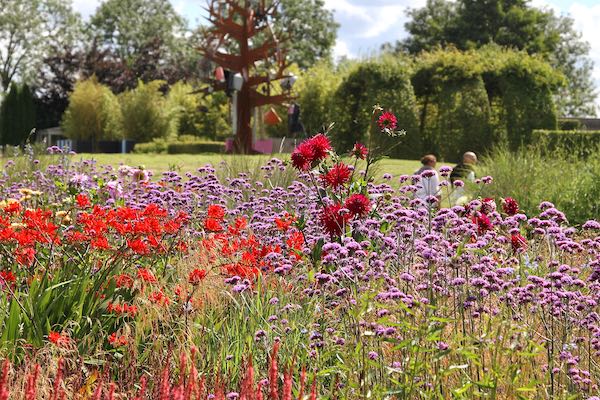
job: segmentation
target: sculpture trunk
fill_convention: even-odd
[[[245,82],[242,88],[237,95],[237,122],[235,144],[235,149],[236,153],[249,154],[253,153],[253,135],[251,123],[252,110],[250,96],[250,91],[248,86]]]

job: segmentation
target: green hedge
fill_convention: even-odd
[[[225,142],[190,142],[188,143],[172,143],[168,145],[167,150],[168,154],[189,154],[212,153],[225,153]]]
[[[561,150],[571,152],[582,158],[586,158],[593,154],[597,154],[600,148],[600,131],[580,131],[575,130],[571,131],[549,130],[536,130],[532,133],[535,140],[541,144],[547,149],[551,151]]]

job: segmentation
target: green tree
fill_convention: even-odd
[[[19,85],[12,83],[9,91],[0,107],[0,144],[18,145],[23,143],[28,137],[35,125],[35,113],[32,93],[27,85]]]
[[[168,57],[176,52],[177,47],[182,44],[182,34],[186,28],[185,21],[175,10],[169,0],[107,0],[100,5],[95,14],[91,17],[90,26],[93,35],[99,44],[113,50],[119,58],[129,63],[133,63],[147,44],[157,39],[161,45],[161,50],[166,51],[164,57]]]
[[[72,11],[70,1],[58,0],[0,0],[0,54],[0,92],[8,89],[12,81],[16,78],[23,82],[35,84],[35,79],[44,59],[50,55],[57,47],[78,41],[81,37],[82,27],[80,16]]]
[[[557,16],[550,10],[541,9],[531,6],[527,0],[459,0],[455,3],[445,0],[428,0],[424,8],[408,10],[409,21],[404,25],[409,33],[408,38],[396,44],[394,51],[415,54],[451,45],[463,50],[477,48],[492,43],[507,47],[526,51],[530,54],[540,54],[565,75],[567,84],[556,93],[558,114],[568,116],[595,115],[595,104],[596,94],[591,74],[593,65],[589,57],[590,45],[581,39],[581,34],[574,29],[573,21],[570,17]],[[393,47],[386,44],[385,49]]]
[[[296,64],[303,69],[310,67],[320,60],[331,60],[332,50],[336,40],[339,24],[335,22],[332,11],[326,9],[324,0],[280,0],[280,17],[276,22],[276,27],[290,37],[288,44],[289,50],[288,57],[291,62]]]
[[[122,113],[123,117],[123,129],[125,137],[140,142],[147,142],[157,138],[167,138],[176,134],[173,130],[172,117],[172,110],[169,110],[166,99],[161,90],[164,85],[164,81],[154,81],[147,83],[140,81],[135,89],[125,92],[120,95]]]
[[[122,139],[122,115],[118,100],[108,87],[99,83],[96,78],[92,78],[77,82],[74,89],[69,98],[69,104],[63,116],[62,127],[68,138],[75,140],[90,140],[94,148],[100,140]]]

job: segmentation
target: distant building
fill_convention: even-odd
[[[596,131],[600,131],[600,118],[587,118],[569,117],[559,118],[559,129],[564,130],[579,130]]]

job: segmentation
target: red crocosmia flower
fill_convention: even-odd
[[[351,216],[349,213],[339,213],[342,207],[339,203],[325,207],[323,210],[320,217],[320,220],[326,232],[332,237],[340,236],[343,231],[345,225],[349,220]]]
[[[156,283],[157,279],[156,278],[152,272],[144,268],[139,268],[136,275],[144,281],[150,283]]]
[[[195,269],[189,273],[188,282],[193,285],[197,285],[201,283],[207,275],[207,271],[203,269]]]
[[[307,140],[296,147],[292,153],[291,157],[292,165],[297,169],[301,171],[306,171],[310,169],[312,164],[315,157],[314,149]]]
[[[208,208],[208,216],[209,218],[213,218],[218,220],[222,220],[224,218],[225,214],[225,210],[222,206],[218,205],[210,205]]]
[[[108,341],[113,347],[117,347],[124,346],[128,344],[128,340],[126,336],[122,335],[117,335],[116,332],[115,332],[108,336]]]
[[[122,274],[115,276],[115,278],[116,288],[127,288],[131,289],[132,288],[134,283],[134,279],[130,276],[126,274]]]
[[[21,211],[21,206],[19,202],[13,201],[14,202],[10,202],[6,207],[4,207],[3,211],[7,213],[15,214]]]
[[[345,204],[345,208],[347,208],[354,217],[364,217],[369,213],[370,209],[370,202],[367,196],[360,194],[353,194],[347,198]]]
[[[478,230],[478,234],[481,235],[485,233],[485,232],[493,229],[493,225],[488,216],[484,214],[481,214],[477,217],[476,217],[474,221],[477,225]]]
[[[127,240],[127,244],[130,249],[135,253],[141,255],[145,255],[149,253],[149,251],[148,247],[143,240],[139,239],[135,239],[131,240]]]
[[[323,134],[318,134],[308,140],[308,142],[312,148],[314,155],[313,161],[321,161],[327,157],[328,153],[332,148],[331,144],[328,138]]]
[[[48,340],[54,344],[60,347],[62,347],[68,345],[70,341],[70,338],[66,335],[64,335],[54,331],[50,331],[48,335]]]
[[[518,234],[512,234],[511,237],[511,244],[514,252],[517,253],[524,251],[527,249],[527,241],[522,235],[517,233]]]
[[[76,196],[76,200],[77,204],[80,208],[86,208],[92,205],[87,195],[81,193]]]
[[[392,131],[396,129],[397,125],[397,120],[396,116],[392,113],[388,111],[383,113],[382,114],[378,119],[378,126],[379,126],[381,130],[390,130]]]
[[[507,215],[512,216],[518,213],[519,211],[519,206],[516,200],[510,197],[508,197],[504,199],[503,205],[503,209],[504,211]]]
[[[223,229],[218,219],[212,218],[207,218],[205,221],[204,226],[205,230],[212,232],[216,232],[224,230]]]
[[[100,235],[92,239],[90,242],[92,249],[99,249],[106,250],[110,249],[110,245],[107,238],[104,236]]]
[[[330,170],[325,173],[321,175],[321,179],[325,185],[334,189],[342,186],[349,181],[352,173],[348,166],[343,163],[336,163]]]
[[[154,303],[158,305],[168,305],[170,301],[168,297],[159,289],[151,293],[149,297],[149,300]]]
[[[17,264],[25,266],[29,266],[33,263],[35,256],[36,252],[35,252],[34,248],[30,247],[24,247],[26,248],[21,248],[16,250],[15,252]]]
[[[286,232],[290,227],[297,219],[289,214],[290,213],[285,213],[284,217],[282,218],[275,218],[275,223],[277,227],[277,229],[283,232]]]
[[[0,287],[5,284],[10,283],[14,283],[16,280],[16,278],[12,271],[8,270],[4,270],[0,271]]]
[[[364,145],[360,143],[355,143],[354,147],[353,148],[350,153],[350,154],[358,159],[362,159],[362,160],[366,159],[367,156],[369,152],[368,148]]]

